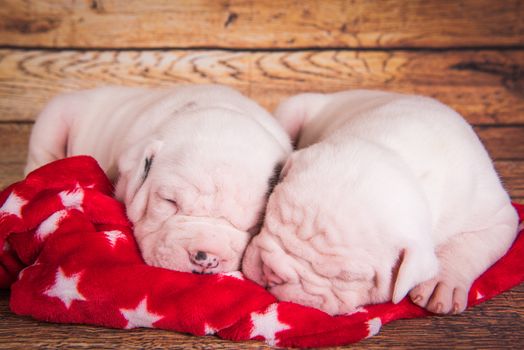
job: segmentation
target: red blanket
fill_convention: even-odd
[[[365,307],[355,314],[333,317],[318,310],[286,302],[279,302],[263,288],[245,279],[240,272],[216,275],[199,275],[172,271],[145,265],[140,255],[122,205],[112,198],[112,186],[93,158],[81,156],[58,161],[43,167],[30,174],[26,179],[7,188],[0,195],[0,273],[0,287],[11,287],[10,305],[13,312],[52,322],[92,324],[118,328],[151,327],[190,333],[195,335],[216,334],[221,338],[233,340],[263,339],[271,345],[305,347],[328,346],[348,344],[376,334],[383,325],[397,319],[427,316],[429,313],[413,304],[407,299],[396,305],[389,303]],[[469,306],[473,306],[521,283],[524,279],[524,235],[520,233],[510,251],[475,282],[469,294]],[[524,215],[524,206],[515,205],[522,219]]]

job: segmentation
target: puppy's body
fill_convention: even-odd
[[[357,90],[326,95],[318,94],[298,95],[284,102],[277,111],[277,116],[294,139],[298,138],[299,151],[292,155],[284,169],[281,182],[270,197],[263,230],[248,246],[243,267],[247,276],[262,284],[267,284],[277,297],[317,307],[333,314],[350,312],[361,305],[392,300],[397,303],[411,290],[411,297],[418,304],[438,313],[459,312],[465,308],[470,283],[509,249],[517,230],[517,215],[493,168],[490,158],[470,126],[454,111],[433,99],[381,92]],[[286,268],[277,266],[279,260],[285,261]]]
[[[51,101],[38,118],[31,135],[26,173],[48,162],[68,156],[86,154],[93,156],[112,180],[116,181],[116,196],[126,204],[128,215],[135,226],[135,233],[145,259],[149,264],[178,270],[205,273],[223,272],[238,269],[243,251],[250,237],[249,230],[256,226],[267,199],[268,181],[272,176],[276,165],[284,160],[291,150],[289,138],[274,119],[258,105],[232,89],[216,85],[189,85],[166,90],[116,87],[107,87],[61,95]]]

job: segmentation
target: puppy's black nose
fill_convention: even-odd
[[[203,251],[197,251],[196,253],[190,254],[190,261],[194,264],[202,267],[206,269],[210,269],[215,268],[219,265],[220,261],[219,257],[207,252]]]
[[[206,253],[202,251],[198,251],[196,255],[195,256],[195,260],[200,261],[205,260],[207,259],[207,255]]]

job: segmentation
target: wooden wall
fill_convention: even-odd
[[[0,0],[0,188],[21,179],[28,138],[34,118],[48,100],[57,93],[109,84],[122,84],[132,86],[169,86],[180,83],[223,83],[237,88],[271,110],[285,97],[303,91],[333,91],[355,88],[382,89],[433,96],[455,108],[472,124],[487,147],[506,186],[514,200],[524,202],[524,0],[347,0],[258,1],[254,0],[151,0]]]

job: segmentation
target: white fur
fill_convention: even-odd
[[[465,309],[468,289],[477,277],[507,251],[517,232],[517,215],[496,174],[489,156],[470,126],[452,109],[431,98],[374,91],[355,90],[331,94],[305,94],[294,96],[281,104],[276,113],[277,118],[298,144],[298,149],[287,162],[281,175],[282,179],[270,197],[262,232],[249,243],[242,267],[247,277],[268,287],[279,299],[293,301],[319,308],[331,314],[351,312],[362,305],[391,300],[397,304],[408,292],[416,303],[438,313],[459,312]]]
[[[153,265],[179,270],[210,273],[231,271],[239,268],[241,256],[250,236],[248,231],[256,226],[264,208],[269,187],[268,182],[277,163],[283,162],[291,150],[289,138],[272,116],[254,102],[230,88],[216,85],[188,85],[165,90],[116,87],[106,87],[60,95],[50,102],[37,119],[31,135],[26,173],[51,161],[72,155],[87,154],[93,156],[112,180],[117,180],[116,196],[126,204],[128,216],[135,225],[135,233],[145,261]],[[194,258],[198,251],[207,253],[209,266]],[[151,160],[151,168],[145,178],[145,159]]]

